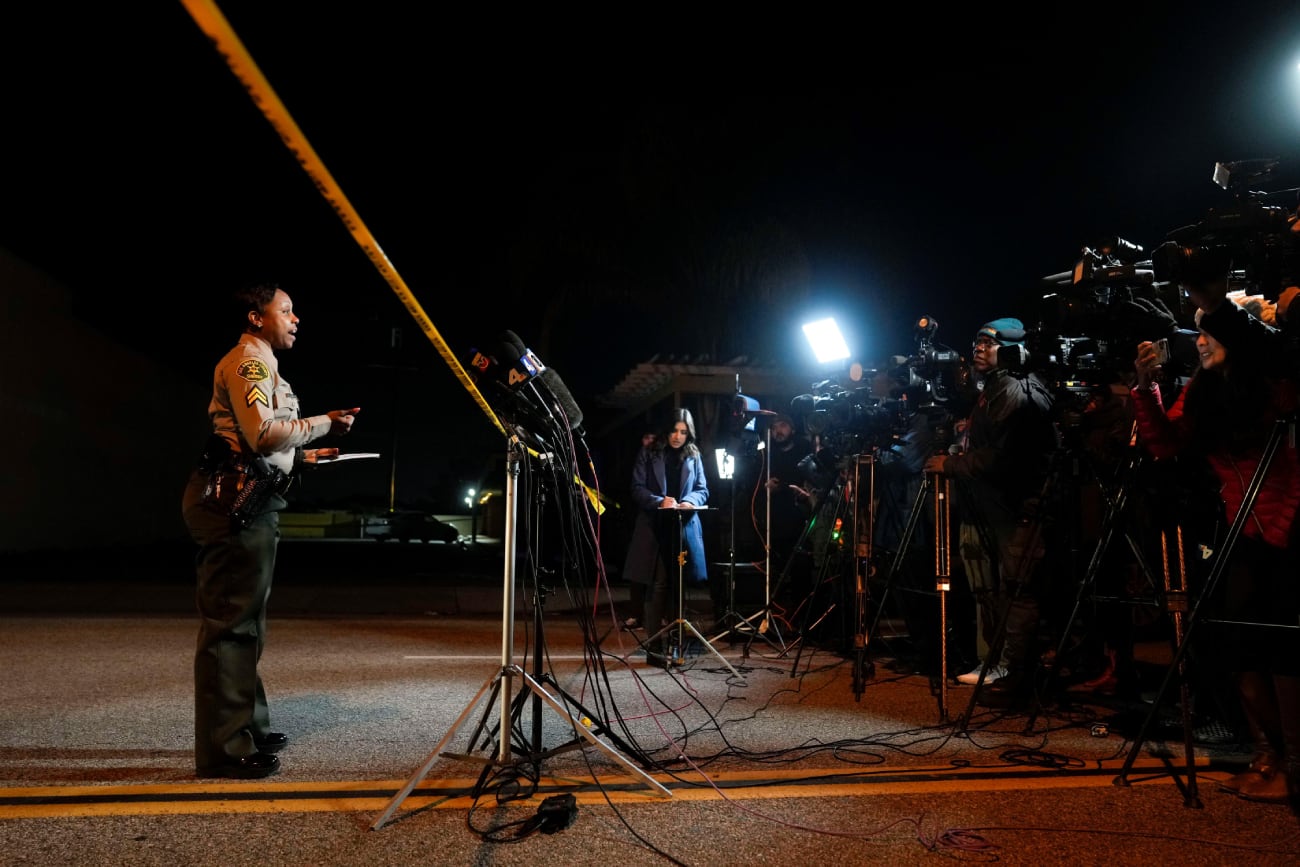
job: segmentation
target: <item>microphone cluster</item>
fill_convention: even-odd
[[[557,372],[546,366],[515,332],[506,330],[488,350],[472,349],[468,365],[477,382],[487,382],[503,400],[497,410],[506,420],[516,424],[527,423],[533,433],[541,436],[548,433],[566,439],[570,434],[583,435],[583,412]]]

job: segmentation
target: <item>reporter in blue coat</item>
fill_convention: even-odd
[[[644,595],[644,617],[642,624],[650,637],[659,632],[671,597],[677,596],[678,553],[684,550],[686,558],[680,572],[685,580],[702,583],[708,580],[701,520],[698,514],[682,515],[708,504],[709,492],[704,464],[697,443],[693,416],[686,408],[673,410],[665,435],[639,451],[633,470],[631,496],[638,510],[622,574],[632,586],[634,597]],[[647,660],[655,664],[665,665],[663,635],[647,643]],[[683,517],[679,547],[679,515]],[[678,616],[674,606],[672,617]]]

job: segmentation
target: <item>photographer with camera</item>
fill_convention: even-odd
[[[1300,505],[1300,464],[1293,438],[1284,437],[1271,457],[1250,512],[1231,550],[1227,550],[1226,583],[1206,602],[1218,614],[1199,660],[1231,675],[1254,755],[1247,769],[1226,781],[1222,787],[1252,801],[1287,803],[1300,810],[1300,643],[1294,634],[1300,619],[1300,535],[1296,521]],[[1297,405],[1293,343],[1234,303],[1226,303],[1228,282],[1226,265],[1222,274],[1181,281],[1193,302],[1202,305],[1197,314],[1200,367],[1167,411],[1154,378],[1160,367],[1153,343],[1140,343],[1135,364],[1137,383],[1132,391],[1142,445],[1157,461],[1185,454],[1206,458],[1219,482],[1224,522],[1235,522],[1266,454],[1266,444],[1280,421],[1294,421]],[[1290,627],[1271,631],[1270,625]]]
[[[956,499],[961,510],[961,550],[967,576],[978,602],[979,624],[990,653],[1001,652],[986,660],[985,684],[977,700],[987,706],[1004,706],[1029,697],[1032,686],[1030,660],[1036,658],[1034,639],[1038,628],[1040,584],[1036,568],[1044,555],[1037,507],[1057,446],[1052,393],[1036,374],[1024,371],[1026,331],[1020,319],[1002,318],[985,323],[977,332],[972,346],[972,369],[979,379],[980,394],[964,428],[965,445],[956,453],[929,456],[923,470],[949,476],[958,481]],[[1003,635],[996,635],[998,622],[1003,621]]]

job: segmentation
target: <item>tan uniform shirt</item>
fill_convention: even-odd
[[[295,450],[329,433],[332,424],[327,414],[300,419],[299,402],[290,385],[279,373],[277,359],[270,345],[256,335],[244,333],[236,346],[223,357],[215,368],[213,394],[209,409],[214,431],[228,439],[233,451],[246,453],[250,450],[265,456],[272,465],[288,474],[293,468]]]

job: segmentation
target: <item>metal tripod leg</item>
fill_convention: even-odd
[[[951,587],[950,554],[950,479],[938,475],[933,481],[934,489],[935,531],[935,586],[939,604],[939,667],[938,672],[939,694],[939,720],[948,721],[947,690],[948,675],[947,670],[947,594]]]
[[[764,557],[764,607],[750,617],[742,619],[742,624],[748,626],[749,639],[745,643],[743,654],[748,659],[754,638],[762,638],[782,656],[789,651],[778,624],[771,616],[774,592],[771,581],[772,562],[771,523],[771,490],[768,484],[771,480],[771,457],[772,449],[770,425],[765,433],[767,438],[764,453],[765,522]],[[783,583],[795,554],[791,551],[778,584],[778,588]],[[809,529],[805,524],[804,535],[795,547],[796,553]]]
[[[685,588],[684,567],[686,560],[686,551],[683,543],[684,525],[687,515],[691,514],[691,510],[677,509],[678,525],[678,543],[679,553],[677,559],[678,568],[677,583],[678,596],[677,619],[649,637],[646,642],[648,647],[661,636],[675,631],[678,655],[673,661],[679,665],[684,661],[685,639],[684,630],[689,632],[730,671],[732,675],[744,679],[740,674],[685,616],[685,605],[684,592]]]
[[[854,465],[853,551],[855,594],[853,652],[853,688],[856,700],[860,700],[868,680],[874,675],[874,665],[868,658],[870,634],[866,626],[867,611],[870,600],[869,575],[873,559],[875,483],[875,456],[871,454],[858,455]]]
[[[567,720],[576,732],[650,787],[670,797],[672,793],[608,746],[577,719],[536,681],[514,663],[514,628],[517,502],[517,484],[523,448],[518,438],[511,438],[507,457],[506,500],[506,521],[503,538],[505,561],[503,576],[503,599],[501,664],[497,672],[484,683],[419,769],[393,797],[383,812],[371,826],[375,831],[387,823],[401,804],[430,771],[438,757],[486,693],[491,691],[493,698],[499,702],[499,742],[495,762],[502,764],[511,764],[510,726],[513,710],[513,681],[516,677],[538,698]]]
[[[806,642],[805,638],[834,611],[838,604],[833,595],[830,605],[809,625],[808,620],[815,600],[821,587],[833,580],[825,578],[833,557],[837,568],[842,567],[839,555],[831,550],[832,545],[828,544],[822,555],[820,570],[805,600],[801,603],[802,615],[798,638],[791,643],[790,647],[798,646],[790,674],[791,679],[797,676],[801,659]],[[838,492],[834,497],[835,506],[831,514],[834,518],[831,523],[833,531],[836,520],[842,523],[846,506],[852,502],[853,492],[847,482],[841,482]],[[816,521],[815,516],[805,528],[805,537]]]
[[[1144,746],[1148,729],[1159,710],[1164,696],[1175,673],[1181,674],[1184,685],[1186,680],[1184,659],[1201,606],[1207,598],[1212,598],[1217,582],[1225,570],[1232,551],[1253,509],[1268,470],[1285,435],[1294,422],[1294,418],[1283,418],[1277,420],[1232,524],[1229,529],[1195,605],[1186,620],[1186,628],[1179,640],[1170,666],[1138,735],[1135,739],[1119,775],[1114,780],[1115,785],[1128,786],[1127,775],[1136,759],[1138,751]],[[1189,777],[1187,806],[1200,807],[1197,796],[1190,719],[1184,714],[1185,753]],[[1176,626],[1181,621],[1180,617],[1175,619]]]
[[[396,794],[380,817],[372,825],[372,830],[377,830],[386,824],[400,805],[429,773],[438,757],[444,755],[443,751],[485,694],[491,689],[493,695],[510,696],[511,683],[514,678],[520,679],[525,687],[571,723],[575,731],[633,775],[638,777],[650,787],[669,797],[672,793],[602,741],[576,718],[529,675],[517,666],[508,666],[484,684],[418,770]],[[493,762],[504,765],[514,764],[509,757],[497,755]],[[508,737],[509,724],[505,724],[505,737]]]
[[[1129,479],[1141,464],[1141,456],[1134,451],[1118,475],[1119,480],[1113,493],[1102,487],[1101,491],[1106,501],[1106,508],[1097,542],[1087,567],[1079,582],[1071,613],[1061,630],[1060,638],[1054,652],[1053,665],[1049,668],[1047,681],[1043,688],[1043,695],[1052,695],[1062,664],[1071,633],[1088,591],[1096,586],[1096,580],[1115,535],[1128,509],[1129,499]],[[1139,546],[1125,533],[1134,556],[1143,572],[1152,584],[1150,568]]]
[[[774,589],[770,588],[766,591],[765,605],[755,613],[743,619],[736,629],[748,635],[744,650],[745,657],[749,656],[751,646],[755,638],[762,638],[778,652],[778,657],[784,656],[803,639],[798,638],[787,644],[781,635],[777,619],[772,616],[774,605],[772,599],[785,585],[795,559],[801,556],[812,529],[819,519],[816,512],[806,521],[799,537],[792,547]],[[804,604],[810,604],[818,582],[814,582],[814,589],[809,595]],[[770,634],[775,633],[775,642]]]
[[[885,585],[870,626],[870,634],[878,636],[878,624],[897,577],[901,572],[907,551],[922,516],[925,500],[934,483],[933,474],[923,473],[921,477],[921,484],[913,501],[912,507],[900,538],[886,578]]]
[[[735,511],[736,479],[733,467],[729,476],[730,484],[729,521],[729,553],[727,579],[727,593],[726,608],[721,617],[715,616],[715,623],[722,626],[723,630],[712,637],[713,642],[726,636],[748,622],[735,610],[736,543],[735,536]]]

